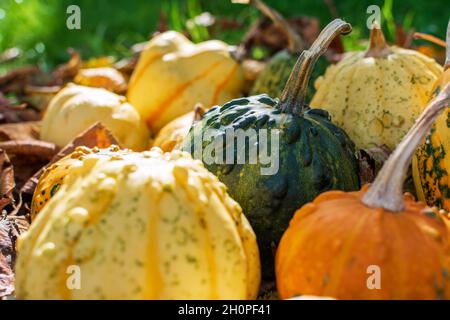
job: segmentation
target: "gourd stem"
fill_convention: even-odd
[[[375,180],[366,193],[363,198],[363,203],[369,207],[374,208],[382,208],[394,212],[398,212],[404,210],[403,192],[403,185],[412,156],[427,134],[438,115],[450,104],[450,82],[429,105],[419,117],[384,165]]]
[[[203,117],[206,111],[206,110],[203,105],[204,104],[198,103],[197,103],[194,108],[194,115],[193,122],[196,122],[202,120]]]
[[[323,55],[334,38],[340,34],[346,34],[350,33],[352,29],[350,24],[340,19],[335,19],[325,27],[309,49],[303,51],[297,61],[280,98],[280,105],[282,112],[300,115],[302,114],[305,108],[305,102],[309,79],[315,64],[321,55]]]
[[[266,16],[270,18],[274,24],[282,29],[286,36],[288,41],[288,48],[289,52],[293,53],[297,53],[304,49],[305,45],[299,34],[295,31],[283,17],[282,15],[272,8],[267,5],[261,0],[250,0],[250,3],[262,12]]]
[[[450,18],[448,24],[447,28],[446,43],[446,58],[444,66],[445,71],[446,70],[450,68]]]
[[[368,57],[381,58],[385,57],[392,52],[390,48],[386,42],[382,29],[376,21],[372,26],[370,34],[370,44],[368,49],[365,53],[364,57]]]

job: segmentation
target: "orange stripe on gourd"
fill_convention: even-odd
[[[174,89],[172,94],[159,104],[152,113],[150,113],[146,120],[148,126],[152,129],[152,124],[156,121],[170,108],[171,104],[183,94],[191,85],[200,80],[206,77],[221,64],[221,61],[217,61],[204,71],[200,74],[188,81],[180,85]]]
[[[163,56],[161,55],[154,55],[153,57],[149,58],[146,62],[143,67],[136,71],[137,72],[130,80],[128,91],[130,91],[134,88],[131,88],[137,83],[138,83],[150,66],[154,62],[158,60]]]
[[[212,106],[218,104],[218,99],[221,92],[227,84],[231,81],[233,77],[236,73],[239,65],[235,64],[232,69],[230,73],[226,76],[224,81],[218,84],[214,92],[212,99]]]

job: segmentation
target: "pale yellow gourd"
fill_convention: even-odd
[[[260,279],[259,255],[255,236],[239,205],[229,197],[224,185],[199,162],[194,160],[186,153],[179,151],[163,154],[159,147],[141,153],[121,152],[106,161],[85,149],[78,150],[81,163],[70,171],[60,189],[41,211],[27,233],[20,238],[16,268],[16,295],[22,299],[255,299],[258,291]],[[81,285],[79,290],[71,290],[73,270],[79,267]]]
[[[432,93],[433,85],[442,73],[442,67],[435,61],[416,51],[387,45],[381,30],[375,26],[371,31],[370,48],[365,52],[355,52],[351,53],[338,63],[328,68],[324,76],[318,79],[315,84],[317,91],[311,102],[311,106],[324,109],[330,112],[333,122],[345,130],[358,148],[366,148],[385,145],[393,150],[412,125],[427,103]]]
[[[141,56],[134,72],[130,80],[127,96],[131,104],[135,106],[147,123],[151,131],[155,133],[170,121],[191,111],[196,104],[200,103],[206,108],[240,97],[244,84],[243,73],[239,64],[230,54],[230,46],[220,41],[215,40],[194,44],[183,35],[174,31],[168,31],[153,38],[146,46]]]
[[[127,103],[126,98],[103,89],[93,88],[71,84],[69,84],[56,95],[51,101],[43,117],[40,136],[42,140],[52,142],[61,147],[66,145],[81,133],[99,121],[108,128],[123,147],[139,151],[144,150],[148,147],[149,139],[149,132],[139,113],[131,104]]]
[[[103,67],[99,68],[90,68],[80,69],[74,79],[74,83],[85,86],[103,88],[112,92],[121,93],[126,91],[127,82],[124,76],[117,70],[111,67]]]

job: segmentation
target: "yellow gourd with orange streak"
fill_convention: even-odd
[[[16,267],[16,296],[21,299],[255,299],[258,292],[260,277],[259,255],[255,236],[239,205],[230,198],[224,185],[199,162],[192,159],[189,154],[179,151],[163,154],[159,147],[142,153],[126,152],[104,161],[85,152],[79,156],[79,164],[71,169],[61,188],[39,213],[28,231],[20,237]],[[79,290],[71,290],[66,286],[72,274],[67,269],[75,264],[81,273]]]
[[[448,227],[436,207],[431,208],[422,202],[417,202],[409,195],[402,195],[403,185],[412,155],[425,136],[439,113],[445,109],[450,102],[450,83],[421,115],[383,167],[372,185],[357,192],[332,191],[321,194],[311,203],[304,205],[295,215],[280,242],[276,257],[276,267],[277,287],[281,298],[289,298],[298,295],[307,295],[330,296],[339,299],[450,299],[450,235]]]
[[[243,73],[239,64],[230,54],[230,46],[221,41],[213,40],[195,44],[190,41],[183,35],[174,31],[169,31],[154,37],[147,45],[142,53],[136,68],[130,80],[128,91],[129,102],[136,107],[146,121],[151,131],[155,133],[170,121],[191,111],[195,104],[200,103],[208,108],[241,96],[244,83]]]
[[[430,134],[417,151],[412,162],[412,169],[413,177],[419,199],[431,206],[437,206],[450,212],[450,180],[449,176],[450,168],[450,111],[446,110],[443,114],[439,116],[431,129]],[[450,21],[447,32],[447,55],[446,62],[444,67],[445,71],[441,78],[437,81],[434,90],[434,96],[438,94],[446,84],[450,83]]]
[[[393,150],[407,132],[428,102],[432,92],[433,85],[442,73],[442,67],[434,60],[416,51],[387,45],[381,29],[373,27],[370,40],[370,46],[366,52],[351,52],[338,63],[328,68],[324,76],[317,79],[316,84],[317,90],[311,102],[311,106],[327,110],[331,115],[334,122],[346,131],[357,147],[361,149],[384,145]]]

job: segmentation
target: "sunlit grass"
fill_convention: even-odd
[[[187,32],[193,41],[197,42],[206,40],[212,37],[220,39],[232,44],[237,44],[250,26],[260,15],[258,11],[246,5],[231,4],[231,0],[56,0],[0,0],[0,52],[10,47],[20,47],[24,53],[22,58],[7,67],[28,63],[38,63],[44,67],[50,68],[68,58],[67,48],[72,47],[80,51],[84,58],[103,55],[113,55],[122,56],[130,54],[129,48],[132,44],[146,40],[156,29],[160,21],[161,13],[167,18],[168,27],[175,30]],[[364,45],[363,39],[368,37],[366,7],[371,4],[378,4],[383,10],[383,25],[388,39],[392,41],[395,36],[395,23],[400,24],[407,28],[413,27],[418,31],[431,33],[444,38],[448,17],[446,2],[442,0],[427,0],[425,5],[422,1],[408,0],[334,0],[339,15],[352,24],[354,31],[350,36],[344,38],[344,44],[347,50],[361,49]],[[323,26],[332,19],[330,12],[322,0],[305,0],[301,1],[283,0],[267,0],[265,1],[287,16],[302,15],[317,17]],[[187,21],[207,10],[219,19],[238,21],[242,27],[226,29],[218,29],[211,35],[206,27],[191,24],[187,27]],[[82,13],[82,27],[80,31],[66,29],[66,7],[72,4],[80,5]]]

